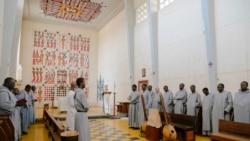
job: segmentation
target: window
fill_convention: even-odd
[[[136,9],[136,22],[137,24],[145,20],[146,18],[147,20],[147,6],[146,2],[144,3],[139,7]]]
[[[176,0],[159,0],[159,9],[163,9],[164,8]]]

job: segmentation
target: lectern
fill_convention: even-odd
[[[110,94],[113,92],[109,91],[104,91],[106,92],[102,92],[103,98],[103,113],[106,114],[110,114],[110,108],[109,104]]]

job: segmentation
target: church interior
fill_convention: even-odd
[[[232,139],[233,140],[250,140],[249,134],[250,130],[250,116],[246,114],[247,119],[243,118],[244,123],[235,124],[234,119],[241,119],[236,114],[237,108],[233,107],[238,93],[242,89],[242,83],[246,83],[246,91],[249,95],[248,83],[250,79],[250,0],[244,0],[0,0],[0,81],[2,85],[7,77],[11,77],[16,80],[15,87],[21,91],[25,89],[27,85],[35,86],[34,97],[34,108],[35,122],[29,125],[28,131],[16,141],[66,141],[61,133],[69,131],[66,123],[67,109],[67,95],[71,88],[72,82],[76,82],[77,78],[84,78],[84,92],[89,108],[87,113],[91,141],[147,141],[168,140],[165,135],[163,126],[172,125],[176,130],[177,140],[194,141],[215,141]],[[156,129],[148,125],[144,131],[142,127],[133,127],[129,126],[131,105],[130,96],[136,92],[130,89],[134,83],[139,94],[144,93],[143,85],[151,85],[154,92],[164,94],[166,84],[174,97],[176,97],[182,83],[188,97],[194,92],[191,87],[195,86],[195,92],[199,93],[199,105],[195,107],[195,116],[188,116],[188,103],[183,105],[184,114],[180,115],[166,112],[162,107],[163,100],[159,97],[158,98],[161,107],[157,113],[161,127]],[[232,110],[228,112],[230,117],[228,123],[218,120],[218,131],[230,132],[230,135],[211,134],[204,136],[202,126],[203,120],[202,105],[205,100],[204,88],[208,88],[209,93],[217,95],[219,84],[223,84],[223,88],[230,93]],[[147,109],[147,101],[140,101],[143,106],[143,119],[149,119],[150,109]],[[7,126],[2,126],[6,117],[1,117],[1,98],[0,100],[0,134],[6,130]],[[177,105],[177,98],[172,101]],[[14,129],[7,136],[14,134]],[[250,113],[249,107],[244,110]],[[78,141],[72,137],[70,141]],[[6,136],[6,141],[10,141]]]

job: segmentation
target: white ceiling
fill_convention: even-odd
[[[93,30],[98,30],[102,27],[107,23],[115,16],[124,8],[124,4],[123,0],[91,0],[91,2],[102,3],[102,6],[100,15],[98,15],[96,19],[94,19],[89,22],[82,22],[70,21],[61,19],[53,18],[55,17],[45,16],[43,13],[43,12],[40,7],[40,0],[25,0],[25,2],[23,12],[23,19],[28,20],[39,22],[49,23],[75,27],[83,28]]]

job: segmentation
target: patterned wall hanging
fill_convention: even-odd
[[[88,86],[89,76],[89,62],[90,40],[88,37],[83,37],[82,35],[62,34],[58,32],[50,32],[46,30],[42,31],[36,30],[34,32],[34,41],[32,59],[32,78],[31,83],[35,84],[38,87],[37,98],[39,102],[43,101],[51,101],[59,97],[65,97],[67,92],[70,87],[70,83],[74,81],[79,77],[84,77],[85,79],[86,86]],[[88,96],[89,88],[87,87],[85,88],[87,98]]]

